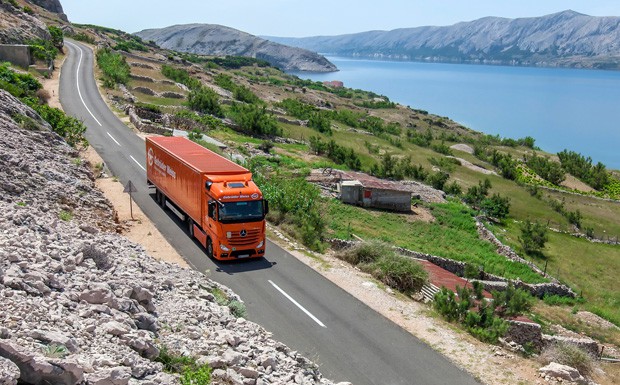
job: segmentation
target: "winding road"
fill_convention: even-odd
[[[335,381],[348,381],[355,385],[435,385],[457,384],[470,385],[477,384],[472,376],[458,368],[443,356],[392,322],[377,313],[298,260],[276,244],[268,241],[266,258],[239,263],[219,263],[208,258],[199,244],[191,240],[179,220],[169,211],[162,210],[147,191],[145,171],[145,142],[137,136],[112,113],[102,99],[94,79],[92,49],[73,41],[66,41],[68,56],[62,68],[60,83],[61,104],[67,113],[83,120],[87,127],[86,137],[105,162],[110,171],[125,185],[130,179],[138,190],[133,196],[136,203],[192,267],[199,271],[211,271],[211,278],[229,287],[244,299],[248,312],[248,318],[273,333],[274,337],[317,363],[324,376]]]

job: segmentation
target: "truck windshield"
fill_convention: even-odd
[[[224,223],[245,222],[258,221],[262,220],[264,215],[263,206],[263,201],[251,201],[229,202],[220,204],[219,215],[219,220]]]

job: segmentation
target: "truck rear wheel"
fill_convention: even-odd
[[[213,245],[212,241],[210,237],[208,237],[207,240],[206,251],[207,255],[209,258],[213,258]]]

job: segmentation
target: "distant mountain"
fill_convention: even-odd
[[[432,26],[398,29],[390,31],[371,31],[347,35],[298,38],[265,37],[270,40],[327,54],[384,59],[526,65],[558,66],[615,69],[620,69],[620,17],[593,17],[569,10],[541,17],[511,19],[495,17],[487,17],[469,22],[463,22],[450,26],[438,27]]]
[[[224,26],[208,24],[190,24],[186,25],[177,25],[159,29],[150,29],[137,32],[136,35],[145,40],[154,40],[161,48],[206,55],[223,56],[227,55],[251,57],[264,60],[284,70],[298,71],[327,72],[337,71],[336,67],[324,57],[308,50],[284,45],[272,42],[238,30]]]

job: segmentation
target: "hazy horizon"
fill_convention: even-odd
[[[380,2],[365,0],[352,1],[348,0],[338,2],[322,0],[316,0],[312,3],[287,0],[264,0],[260,2],[245,0],[214,1],[188,0],[177,1],[174,8],[169,7],[170,2],[138,0],[131,1],[109,0],[105,2],[89,2],[82,0],[60,0],[66,14],[71,22],[105,26],[133,33],[146,29],[165,27],[178,24],[202,23],[223,25],[256,35],[263,35],[287,37],[302,37],[322,35],[336,35],[376,30],[389,30],[431,25],[442,26],[492,16],[511,18],[536,17],[559,12],[569,9],[593,16],[620,16],[620,3],[616,0],[587,1],[583,0],[531,0],[499,2],[495,0],[474,0],[467,2],[452,0],[431,3],[419,1],[391,0]]]

